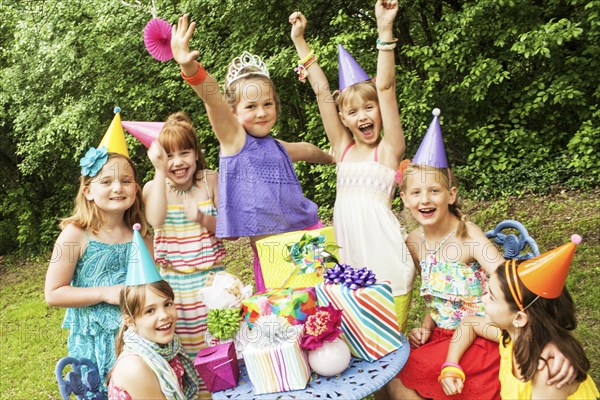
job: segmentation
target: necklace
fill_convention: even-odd
[[[426,249],[426,251],[430,253],[435,255],[439,250],[445,243],[456,231],[456,229],[453,230],[444,238],[441,241],[433,251],[428,247],[427,242],[425,236],[424,230],[421,227],[422,238],[424,242]]]
[[[176,196],[180,197],[181,196],[188,195],[193,187],[194,185],[193,181],[189,188],[185,189],[180,189],[175,186],[168,180],[166,180],[167,185],[169,189],[169,191],[175,192]]]

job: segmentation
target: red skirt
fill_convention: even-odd
[[[404,386],[415,390],[422,396],[426,398],[455,400],[464,399],[500,399],[500,387],[499,374],[500,360],[498,343],[479,337],[475,341],[469,348],[460,360],[460,364],[466,376],[466,381],[462,393],[446,397],[441,385],[437,380],[440,372],[440,366],[445,362],[449,345],[454,331],[436,327],[432,333],[430,341],[416,349],[412,349],[408,361],[396,378],[400,378]]]

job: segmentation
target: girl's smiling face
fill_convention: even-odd
[[[193,149],[181,149],[175,148],[173,151],[167,154],[168,158],[168,177],[177,187],[187,189],[189,188],[193,181],[196,170],[196,166],[197,156]]]
[[[173,299],[165,296],[164,293],[156,292],[146,285],[145,292],[145,300],[144,305],[139,316],[135,318],[135,327],[137,327],[138,334],[149,340],[158,344],[168,344],[173,340],[177,318],[176,308]]]
[[[412,215],[418,223],[424,226],[433,226],[443,221],[449,212],[449,206],[455,202],[457,190],[455,187],[449,188],[441,173],[433,169],[425,169],[417,167],[407,171],[406,183],[401,195],[404,204],[410,211]]]
[[[364,98],[359,94],[354,94],[351,99],[348,99],[340,113],[341,120],[345,127],[349,129],[355,141],[369,144],[373,144],[378,141],[382,127],[382,120],[378,102],[374,100],[369,100]]]
[[[252,78],[246,80],[240,84],[237,95],[238,101],[233,111],[237,118],[239,123],[243,126],[246,131],[256,137],[265,137],[270,133],[277,120],[277,114],[276,99],[271,86],[268,82],[263,79]]]
[[[93,177],[88,186],[84,187],[83,193],[88,201],[93,201],[99,209],[105,212],[124,212],[130,208],[136,200],[137,188],[134,171],[129,162],[123,157],[111,157],[106,163],[95,177]]]

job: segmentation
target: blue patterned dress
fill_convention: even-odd
[[[102,302],[91,306],[75,308],[68,308],[62,326],[70,330],[68,340],[68,350],[69,356],[80,358],[85,357],[95,362],[104,381],[107,373],[116,361],[115,352],[115,337],[119,329],[121,321],[121,314],[119,306]],[[128,254],[133,242],[112,244],[107,244],[90,239],[83,255],[79,259],[70,286],[84,287],[112,286],[125,283],[128,260]]]

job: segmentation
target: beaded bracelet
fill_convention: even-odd
[[[396,38],[392,39],[392,41],[388,42],[381,41],[378,37],[376,41],[376,46],[378,50],[390,51],[395,49],[398,39]]]
[[[196,61],[197,67],[198,65],[198,70],[196,74],[190,77],[185,76],[182,70],[181,73],[181,77],[192,86],[196,86],[202,83],[206,78],[208,74],[208,73],[204,68],[200,62]]]

